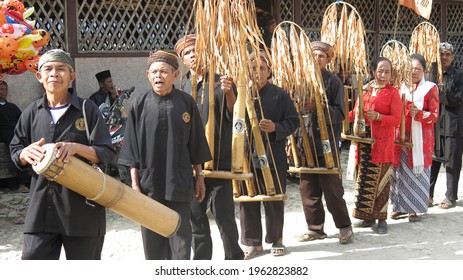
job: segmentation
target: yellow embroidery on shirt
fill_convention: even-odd
[[[182,115],[182,118],[185,123],[189,123],[191,118],[189,113],[188,112],[184,112]]]
[[[77,130],[81,131],[85,131],[85,123],[84,118],[80,118],[75,121],[75,126]]]

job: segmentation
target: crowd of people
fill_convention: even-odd
[[[228,179],[204,178],[204,163],[214,159],[214,170],[229,171],[231,167],[234,104],[237,98],[237,89],[232,78],[212,71],[205,65],[197,65],[195,45],[198,35],[190,34],[180,39],[175,46],[175,52],[161,51],[149,52],[146,74],[151,86],[147,92],[136,96],[127,110],[127,125],[118,163],[129,168],[132,188],[177,212],[181,217],[178,230],[169,238],[140,226],[145,256],[149,260],[164,259],[179,260],[212,258],[212,241],[207,209],[211,210],[220,232],[225,260],[249,259],[263,253],[262,242],[272,244],[270,253],[275,256],[285,255],[283,235],[284,219],[284,201],[239,202],[240,231],[235,220],[235,204],[233,200],[232,181]],[[419,222],[421,215],[434,205],[433,192],[441,162],[445,162],[447,181],[446,198],[438,204],[443,210],[456,206],[459,175],[461,170],[463,146],[463,71],[453,66],[454,48],[450,43],[441,43],[443,86],[425,80],[428,65],[423,56],[417,54],[411,55],[413,87],[396,88],[390,84],[393,65],[389,59],[379,56],[372,64],[372,78],[363,89],[363,104],[356,103],[351,111],[345,112],[344,85],[337,75],[327,70],[326,66],[334,56],[333,47],[325,42],[312,42],[312,48],[323,78],[330,124],[329,135],[330,147],[322,147],[315,102],[308,100],[303,108],[309,117],[308,137],[316,140],[312,148],[321,167],[325,165],[323,150],[330,149],[339,163],[342,121],[346,118],[356,126],[361,114],[365,117],[364,138],[372,141],[351,141],[346,178],[356,181],[355,207],[351,215],[359,221],[352,224],[344,198],[344,189],[340,174],[300,174],[300,195],[307,231],[296,238],[302,243],[328,237],[324,230],[325,214],[323,199],[339,231],[339,243],[346,244],[354,241],[354,227],[371,227],[379,234],[387,233],[388,205],[392,204],[391,220],[407,214],[410,222]],[[56,161],[67,162],[71,156],[77,156],[91,163],[107,164],[116,155],[108,131],[97,105],[114,102],[114,87],[109,70],[96,74],[101,89],[85,102],[70,86],[76,76],[74,62],[69,53],[54,48],[40,57],[36,77],[46,92],[22,112],[6,101],[5,82],[0,85],[0,113],[12,112],[8,119],[9,133],[5,142],[10,145],[11,158],[22,173],[42,161],[46,152],[42,146],[46,143],[57,143]],[[100,259],[106,230],[105,209],[101,205],[88,203],[85,197],[34,173],[30,181],[30,203],[25,221],[22,259],[59,259],[62,246],[68,259]],[[250,54],[260,99],[254,101],[257,122],[269,161],[251,160],[251,168],[254,172],[252,180],[255,185],[265,185],[264,169],[269,167],[278,194],[285,194],[288,161],[285,149],[287,138],[295,132],[299,124],[298,114],[288,93],[270,82],[272,64],[265,51]],[[214,113],[214,150],[209,149],[205,129],[210,113]],[[405,138],[411,145],[398,143],[402,113],[402,95],[405,101]],[[435,153],[435,123],[440,132],[439,144],[444,152],[440,156]],[[214,112],[209,111],[210,96],[206,93],[210,83],[214,84]],[[257,148],[249,141],[248,148],[255,157]],[[179,60],[186,65],[187,73],[180,73]],[[262,222],[261,208],[265,211],[265,238]],[[180,89],[173,86],[178,78]]]

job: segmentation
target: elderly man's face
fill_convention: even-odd
[[[264,87],[267,83],[271,73],[270,70],[265,62],[261,60],[258,62],[257,60],[253,60],[252,63],[254,73],[256,76],[258,80],[258,89],[260,89]]]
[[[174,70],[172,66],[167,63],[163,62],[153,62],[147,71],[147,76],[151,84],[153,89],[158,95],[163,96],[169,94],[172,90],[173,84],[179,73],[178,70]]]
[[[185,48],[182,53],[182,57],[183,61],[188,68],[192,70],[195,70],[196,64],[196,60],[195,45],[190,45]]]
[[[327,64],[328,64],[328,58],[327,54],[323,51],[319,50],[314,50],[313,55],[314,53],[314,57],[318,62],[320,69],[325,69]]]
[[[441,54],[442,67],[444,70],[448,69],[451,65],[453,61],[454,57],[454,54],[452,52],[448,51],[442,51]]]
[[[48,62],[44,63],[40,70],[36,73],[36,77],[43,86],[46,92],[52,94],[63,94],[68,92],[68,88],[73,80],[75,79],[75,72],[71,72],[67,64],[60,62]]]
[[[112,78],[110,77],[107,78],[103,80],[104,81],[99,82],[100,86],[101,89],[106,92],[111,92],[115,90]]]

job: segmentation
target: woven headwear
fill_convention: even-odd
[[[178,40],[175,46],[175,50],[178,55],[179,56],[181,57],[184,50],[186,48],[192,45],[195,45],[197,36],[196,34],[188,34],[182,38]]]
[[[154,51],[150,52],[147,63],[148,69],[153,63],[158,62],[162,62],[166,63],[170,65],[175,69],[173,70],[178,70],[179,67],[178,58],[176,54],[172,52],[168,52],[159,50],[158,51]]]
[[[315,50],[320,50],[326,53],[328,57],[328,59],[331,59],[333,57],[334,53],[333,47],[329,44],[324,42],[318,41],[314,41],[316,42],[312,42],[312,49]]]
[[[259,52],[259,56],[260,60],[264,62],[269,69],[270,69],[272,65],[270,60],[267,54],[264,50],[260,50]],[[253,61],[256,59],[256,52],[252,52],[250,56],[250,60]]]

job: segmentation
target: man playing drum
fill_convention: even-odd
[[[72,155],[96,163],[108,163],[115,154],[108,131],[96,104],[89,100],[85,105],[86,121],[83,112],[83,100],[69,87],[76,76],[74,69],[74,62],[68,53],[58,49],[47,51],[39,60],[36,76],[45,89],[45,93],[42,98],[29,105],[24,111],[16,127],[14,137],[10,145],[12,159],[21,170],[37,164],[44,158],[46,151],[42,146],[46,143],[55,143],[58,150],[55,160],[67,162]],[[56,260],[60,258],[61,247],[64,247],[67,259],[83,259],[88,260],[101,259],[101,254],[106,228],[105,208],[101,205],[89,203],[86,198],[52,181],[48,181],[45,177],[34,174],[32,178],[30,188],[30,202],[25,221],[23,250],[21,259],[51,259]],[[90,139],[86,135],[86,122],[88,126]]]

